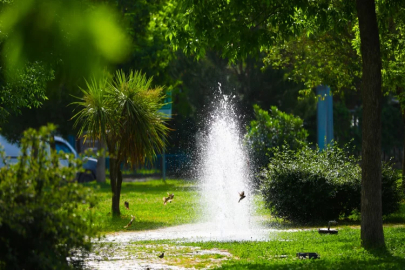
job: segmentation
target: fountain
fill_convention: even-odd
[[[253,197],[252,191],[249,184],[251,175],[249,169],[249,159],[243,146],[242,135],[240,131],[238,117],[232,105],[231,97],[226,95],[221,94],[220,83],[219,86],[219,92],[220,94],[214,109],[207,123],[207,129],[204,135],[200,136],[199,143],[200,154],[199,171],[198,175],[200,191],[200,200],[202,208],[202,218],[206,223],[206,229],[210,231],[211,239],[220,240],[246,240],[257,239],[257,227],[252,216],[254,212]],[[243,192],[247,197],[239,201],[241,192]]]
[[[198,187],[199,193],[196,199],[200,201],[201,218],[194,224],[188,224],[153,230],[133,233],[137,240],[177,239],[181,241],[249,241],[266,240],[270,230],[259,227],[254,217],[255,209],[253,191],[250,184],[251,180],[251,174],[249,168],[249,159],[243,145],[243,136],[239,126],[239,118],[233,106],[232,97],[222,94],[219,86],[219,94],[214,104],[213,109],[205,123],[205,130],[198,135],[198,158],[193,170],[197,172],[195,176],[198,180]],[[129,233],[108,236],[103,240],[110,243],[114,238],[118,243],[133,241],[133,236]],[[241,200],[240,192],[244,192],[246,197]]]
[[[205,131],[200,134],[198,141],[198,162],[193,166],[198,180],[199,193],[197,198],[200,202],[201,219],[194,224],[186,224],[177,226],[145,231],[108,234],[97,242],[102,245],[103,243],[114,243],[115,249],[109,256],[109,260],[101,260],[99,254],[93,254],[86,264],[90,268],[106,269],[128,267],[136,269],[179,269],[175,266],[166,265],[157,259],[156,252],[152,255],[142,250],[128,258],[128,250],[140,248],[134,241],[151,240],[173,240],[177,242],[174,247],[166,244],[160,245],[173,256],[181,249],[191,249],[187,246],[182,246],[182,242],[217,241],[258,241],[269,240],[270,231],[273,238],[275,230],[261,228],[256,224],[254,216],[255,211],[253,191],[250,184],[251,178],[249,167],[249,159],[243,145],[243,139],[239,124],[239,118],[232,105],[231,97],[220,94],[206,123]],[[223,256],[233,256],[221,250],[205,250],[199,249],[186,255],[219,254]],[[154,247],[158,248],[158,244],[148,244],[148,248]],[[240,192],[244,192],[246,197],[241,199]],[[100,254],[109,250],[100,248]]]

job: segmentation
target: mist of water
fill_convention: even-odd
[[[256,227],[255,223],[252,217],[254,211],[252,191],[250,187],[251,175],[249,169],[248,155],[244,149],[242,133],[239,127],[239,118],[233,107],[231,97],[224,95],[219,95],[215,107],[206,123],[207,129],[199,140],[200,157],[199,174],[199,183],[201,195],[201,201],[203,216],[204,220],[212,224],[211,230],[213,235],[220,239],[246,238]],[[243,191],[247,197],[239,202],[241,191]]]

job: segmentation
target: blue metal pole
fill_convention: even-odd
[[[333,99],[330,90],[328,86],[321,85],[316,88],[316,93],[318,97],[317,108],[317,139],[320,150],[323,150],[329,144],[330,144],[334,137],[333,132],[334,134],[333,127]]]
[[[331,144],[334,139],[333,112],[333,97],[330,91],[330,87],[326,87],[328,88],[326,99],[327,103],[327,140],[328,144]]]

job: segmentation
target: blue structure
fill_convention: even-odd
[[[321,151],[334,139],[333,120],[333,98],[330,91],[330,87],[322,85],[316,87],[316,92],[318,100],[317,105],[317,135],[318,145]]]

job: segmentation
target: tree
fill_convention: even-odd
[[[10,76],[4,76],[0,81],[0,124],[7,122],[7,117],[13,114],[21,114],[21,110],[24,108],[37,108],[42,105],[42,102],[46,100],[45,90],[48,82],[54,79],[53,70],[46,67],[38,61],[33,63],[27,63],[25,67],[22,71],[17,71],[11,79],[8,80],[4,77],[12,77]],[[5,74],[0,74],[0,76]]]
[[[162,87],[151,88],[152,78],[148,79],[145,75],[137,71],[131,71],[128,76],[122,71],[117,71],[113,79],[106,78],[99,80],[93,80],[87,84],[87,89],[82,89],[84,96],[79,101],[72,103],[77,105],[79,110],[75,115],[75,125],[80,125],[78,135],[95,140],[102,140],[106,143],[110,156],[110,174],[112,197],[112,214],[120,216],[120,196],[122,180],[121,163],[129,163],[133,166],[143,165],[147,160],[155,158],[157,152],[161,152],[164,148],[169,129],[165,125],[167,118],[157,111],[162,107],[165,96]]]
[[[177,48],[181,47],[185,51],[203,55],[206,49],[211,47],[222,49],[223,55],[232,59],[246,58],[248,54],[258,55],[260,49],[269,48],[277,41],[292,38],[300,34],[302,30],[308,27],[307,23],[327,28],[332,26],[338,32],[351,20],[358,18],[359,22],[361,49],[363,65],[362,85],[363,105],[363,131],[362,152],[363,156],[362,193],[362,202],[365,206],[362,210],[362,230],[361,237],[364,248],[384,246],[381,206],[381,166],[380,162],[381,124],[381,109],[380,105],[381,95],[381,59],[379,45],[377,20],[374,0],[358,0],[356,4],[351,1],[338,2],[330,1],[296,1],[292,0],[282,2],[276,1],[204,1],[203,3],[190,1],[180,1],[179,6],[171,7],[171,17],[167,20],[173,24],[169,27],[171,37]]]
[[[385,246],[382,222],[381,178],[381,120],[382,84],[381,71],[382,65],[381,60],[379,36],[379,32],[374,0],[357,0],[356,5],[359,22],[362,60],[362,88],[361,90],[363,102],[362,144],[362,177],[361,200],[361,235],[362,243],[366,248],[373,247],[381,247]]]
[[[346,26],[342,25],[341,31],[335,31],[334,27],[323,29],[313,24],[307,24],[305,31],[296,38],[279,42],[266,51],[265,63],[274,67],[286,69],[289,77],[297,81],[304,81],[307,92],[319,84],[327,84],[336,92],[347,95],[346,90],[351,89],[360,92],[362,75],[360,39],[359,25],[357,21],[347,21]],[[393,94],[400,102],[404,127],[405,111],[404,93],[405,85],[405,70],[402,63],[405,59],[404,48],[405,40],[404,36],[405,26],[405,21],[402,15],[405,9],[404,3],[400,1],[377,1],[377,15],[381,45],[382,75],[383,94]],[[405,175],[405,163],[403,163],[403,175]],[[405,193],[405,177],[402,180]],[[405,150],[405,143],[402,144]]]

